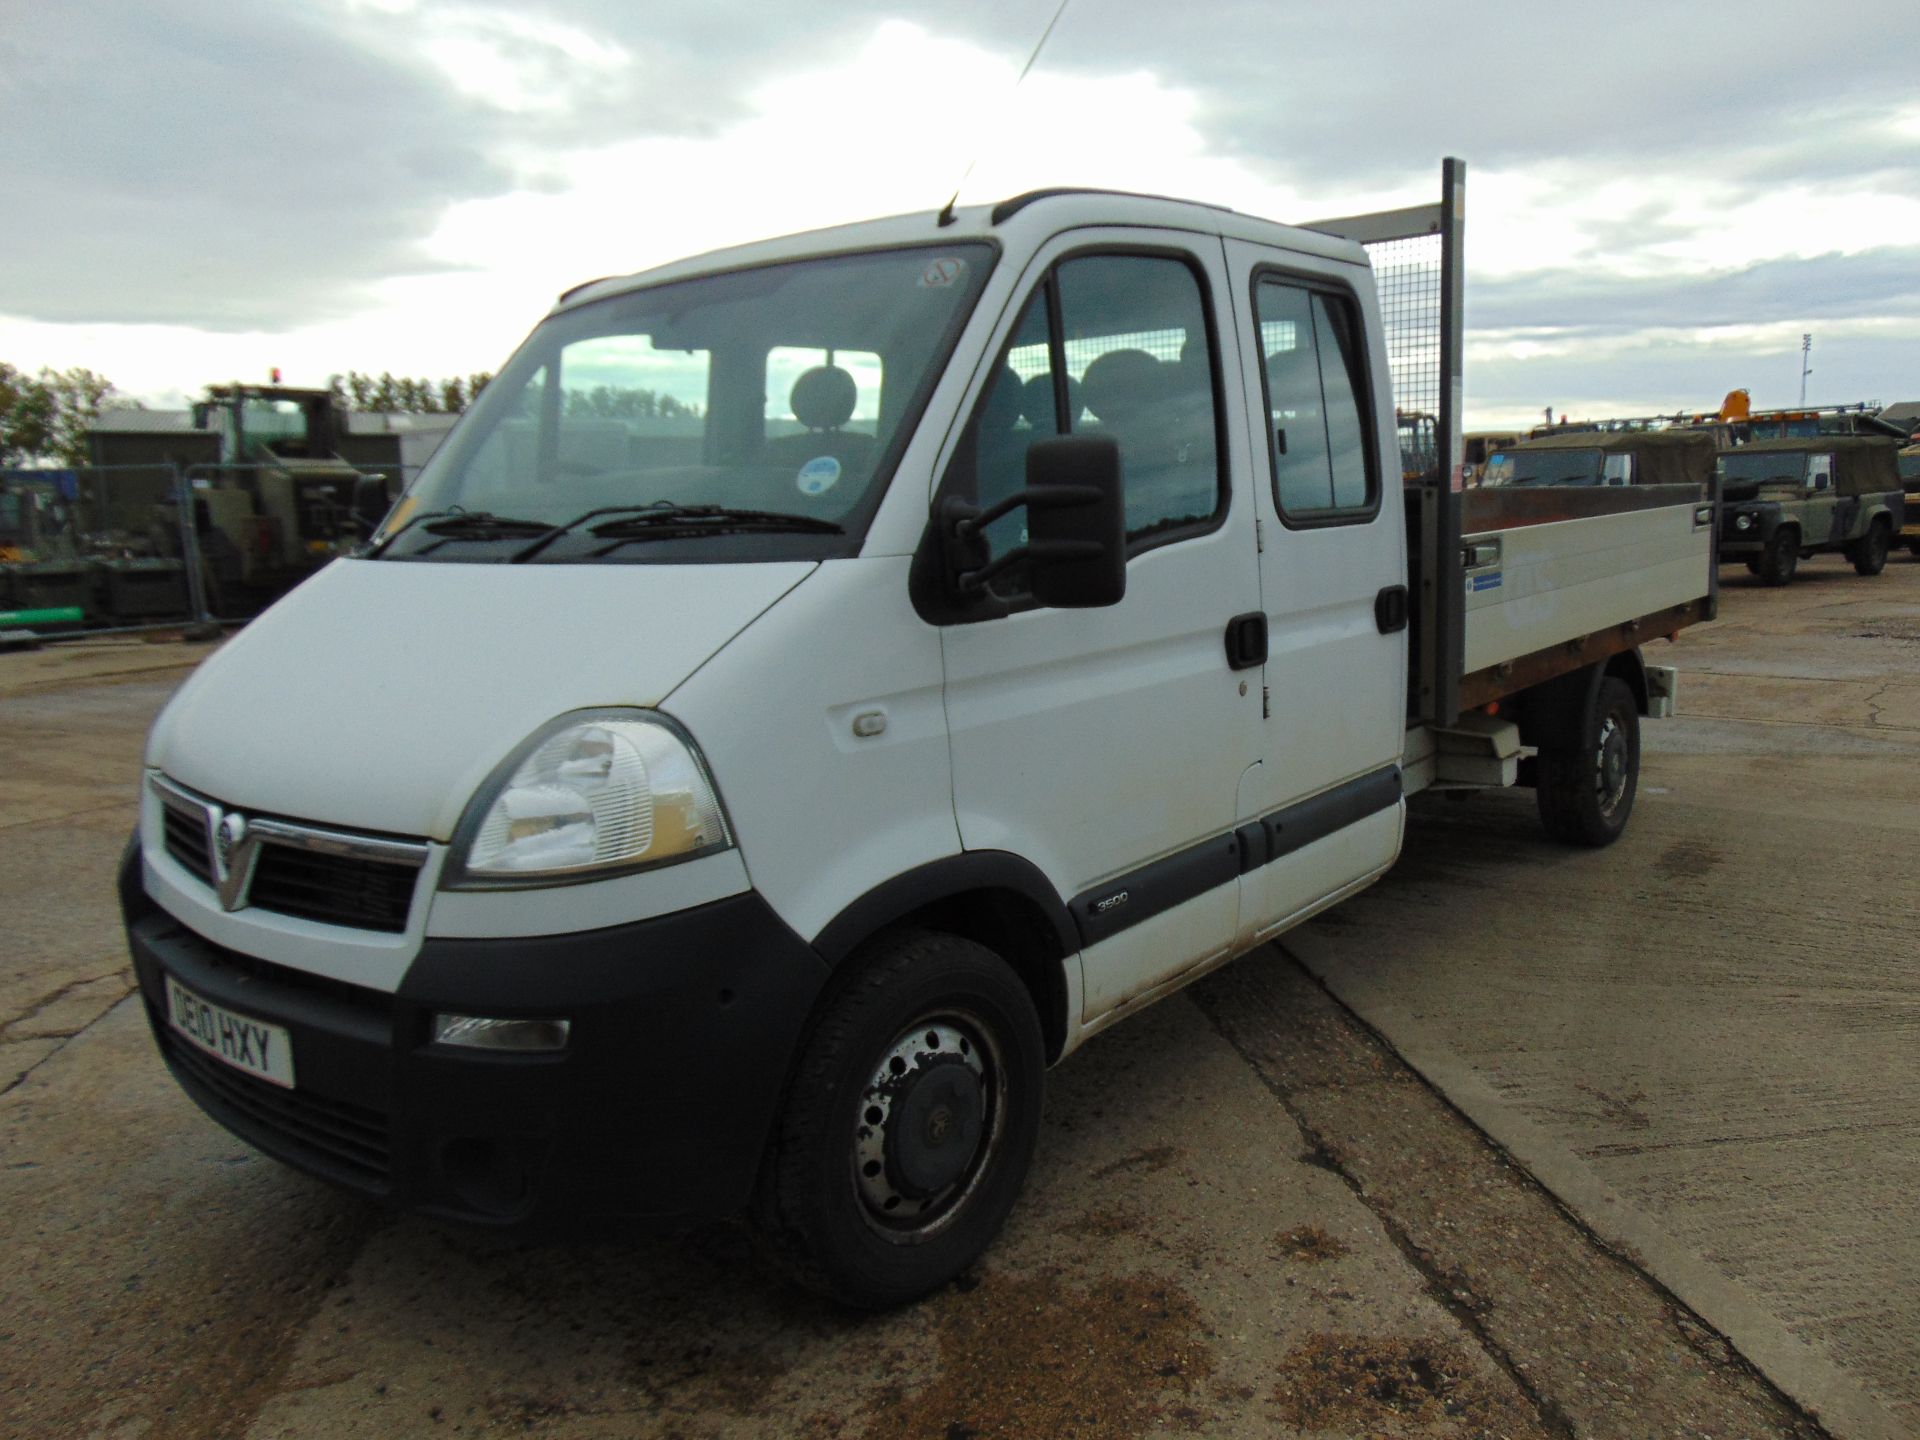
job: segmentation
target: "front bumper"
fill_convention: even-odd
[[[802,1026],[828,975],[827,965],[752,892],[650,920],[593,932],[518,940],[426,940],[395,995],[308,974],[215,946],[157,907],[144,892],[137,848],[130,846],[120,874],[120,895],[138,981],[160,1050],[181,1086],[213,1118],[261,1150],[308,1173],[408,1210],[528,1233],[645,1221],[669,1226],[736,1210],[748,1199]],[[166,974],[217,1005],[289,1030],[298,1086],[287,1091],[222,1063],[178,1039],[166,1019]],[[552,1054],[498,1054],[433,1043],[434,1014],[567,1018],[573,1025],[566,1050]]]

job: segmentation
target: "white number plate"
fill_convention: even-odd
[[[292,1090],[295,1084],[289,1032],[284,1028],[252,1019],[207,1002],[172,978],[166,977],[170,1025],[194,1045],[226,1063],[269,1082]]]

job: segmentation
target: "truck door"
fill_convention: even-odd
[[[1407,666],[1405,524],[1385,353],[1371,279],[1365,270],[1230,242],[1227,256],[1234,278],[1262,542],[1258,569],[1268,633],[1260,759],[1241,802],[1243,843],[1255,853],[1242,882],[1241,943],[1264,939],[1319,903],[1375,875],[1397,856],[1403,824],[1399,764],[1405,737]]]
[[[1839,494],[1837,486],[1835,455],[1824,453],[1808,456],[1808,485],[1816,503],[1807,507],[1807,523],[1802,539],[1809,544],[1849,540],[1859,509],[1858,497]]]
[[[1229,665],[1229,622],[1260,612],[1252,495],[1238,395],[1223,388],[1233,334],[1216,308],[1226,287],[1219,238],[1119,229],[1059,238],[1036,257],[995,340],[943,478],[941,491],[991,503],[1023,487],[1027,445],[1060,434],[1111,434],[1120,444],[1128,531],[1127,593],[1118,605],[1085,611],[1039,608],[1011,582],[998,597],[948,619],[942,628],[957,824],[967,849],[1011,851],[1035,862],[1071,906],[1083,940],[1084,1018],[1095,1019],[1187,968],[1225,955],[1236,929],[1238,894],[1234,825],[1237,790],[1261,740],[1258,671]],[[986,531],[995,556],[1023,542],[1026,513],[1017,509]]]

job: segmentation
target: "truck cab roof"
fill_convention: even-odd
[[[1012,248],[1032,248],[1060,231],[1096,226],[1179,230],[1212,235],[1367,266],[1367,255],[1361,244],[1323,232],[1242,214],[1223,207],[1184,199],[1093,189],[1053,189],[1030,192],[989,205],[968,206],[868,220],[733,245],[627,275],[594,280],[564,292],[554,307],[561,310],[635,289],[703,274],[838,253],[982,240]]]

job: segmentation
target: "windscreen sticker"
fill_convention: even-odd
[[[941,257],[930,262],[921,275],[918,282],[919,287],[924,289],[947,288],[959,282],[967,272],[967,261],[957,257]]]
[[[801,493],[810,496],[818,496],[832,488],[841,478],[842,468],[838,460],[830,456],[822,456],[809,460],[799,471],[796,482]]]

